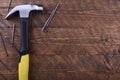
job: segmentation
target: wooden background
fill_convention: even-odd
[[[32,13],[31,12],[29,22],[30,20],[30,71],[29,80],[120,80],[120,0],[13,0],[11,5],[14,6],[27,3],[30,4],[39,4],[43,5],[45,9],[43,13]],[[19,53],[18,53],[11,47],[11,43],[12,25],[16,24],[15,44],[18,49],[19,49],[19,37],[20,30],[19,32],[20,26],[19,17],[15,16],[9,20],[4,20],[4,18],[7,14],[7,8],[0,8],[0,20],[3,20],[8,26],[4,25],[1,21],[0,24],[0,32],[2,33],[6,46],[9,56],[7,57],[2,47],[1,42],[0,43],[0,80],[17,80],[17,70],[19,58]],[[39,18],[41,18],[45,23],[45,21],[49,15],[51,10],[54,8],[57,3],[59,3],[60,7],[56,13],[54,18],[49,26],[48,31],[47,33],[41,31],[41,26]],[[8,6],[9,0],[0,0],[0,6]]]

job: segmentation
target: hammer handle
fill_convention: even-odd
[[[28,80],[29,66],[29,53],[28,40],[28,29],[29,31],[28,26],[28,18],[21,18],[20,21],[21,26],[20,29],[21,29],[20,34],[20,56],[21,58],[20,59],[18,73],[19,73],[18,77],[19,75],[19,80]]]
[[[19,79],[17,80],[28,80],[29,72],[29,54],[27,54],[22,56],[21,55],[21,60],[19,64],[18,73],[18,75]]]
[[[29,52],[28,41],[28,18],[21,18],[20,21],[21,26],[20,29],[21,27],[20,36],[20,55],[24,55],[28,53]]]

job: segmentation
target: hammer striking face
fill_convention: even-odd
[[[29,24],[28,26],[29,20],[28,22],[29,13],[34,10],[35,11],[43,11],[43,7],[42,6],[32,5],[21,5],[17,6],[11,10],[5,18],[7,19],[13,14],[16,12],[19,12],[20,18],[20,30],[21,28],[20,33],[20,51],[19,49],[20,55],[20,60],[19,65],[18,72],[19,76],[18,74],[19,79],[17,80],[28,80],[29,68],[29,49],[28,42],[28,38]]]

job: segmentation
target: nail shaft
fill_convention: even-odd
[[[5,45],[3,38],[1,33],[0,32],[0,37],[2,45],[3,48],[7,56],[8,56],[8,53],[6,48]]]
[[[11,42],[13,48],[14,42],[14,38],[16,25],[14,23],[13,25],[12,35],[12,39]]]
[[[19,54],[19,50],[15,47],[14,42],[15,30],[16,26],[17,25],[13,24],[12,36],[11,45]]]
[[[11,6],[12,0],[9,0],[8,9],[8,13],[9,11]]]
[[[55,13],[59,6],[59,4],[56,5],[56,6],[52,11],[50,15],[44,25],[42,29],[43,32],[44,30],[50,23],[52,19],[55,14]]]

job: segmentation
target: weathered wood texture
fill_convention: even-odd
[[[30,17],[30,47],[31,51],[30,60],[30,71],[29,80],[120,80],[120,24],[120,0],[13,0],[12,2],[12,6],[15,6],[19,4],[29,3],[32,4],[42,4],[45,8],[45,10],[42,14],[38,13],[33,13],[36,15],[31,14]],[[3,35],[5,41],[9,56],[7,58],[3,50],[1,43],[0,44],[0,60],[3,62],[0,62],[0,80],[5,80],[7,77],[7,80],[17,80],[17,67],[19,59],[19,55],[11,46],[11,35],[13,22],[17,25],[15,37],[15,43],[18,49],[19,47],[19,36],[20,30],[19,20],[18,16],[13,16],[15,17],[7,21],[3,20],[9,27],[0,22],[0,31]],[[48,31],[47,33],[42,32],[41,29],[41,25],[39,19],[41,17],[44,23],[47,18],[50,12],[54,7],[58,2],[61,5],[49,26]],[[3,19],[7,14],[7,8],[0,8],[0,18]],[[2,5],[7,6],[9,1],[10,0],[0,0],[0,5]]]

